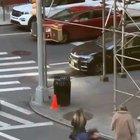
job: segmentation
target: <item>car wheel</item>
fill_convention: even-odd
[[[103,70],[103,68],[102,63],[98,63],[100,64],[96,64],[94,70],[95,74],[97,75],[101,75]]]
[[[61,42],[59,43],[66,43],[68,40],[68,33],[64,32],[63,34],[63,38]]]
[[[31,32],[32,37],[37,38],[37,22],[35,21],[34,20],[31,24],[31,30],[30,28]]]
[[[36,17],[32,17],[29,21],[28,26],[28,28],[31,32],[32,23],[36,22],[36,20],[37,22]]]

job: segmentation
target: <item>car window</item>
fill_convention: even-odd
[[[140,46],[140,37],[136,37],[133,41],[133,44],[131,45],[136,46]]]
[[[90,19],[91,19],[91,13],[90,12],[86,12],[84,13],[83,13],[77,16],[78,17],[74,20],[77,21],[86,21]]]
[[[53,19],[63,21],[68,21],[75,15],[71,12],[69,11],[71,10],[66,9],[64,10],[60,12],[59,12],[51,17],[51,19]]]
[[[55,3],[58,5],[62,5],[71,4],[78,3],[85,2],[85,0],[55,0]]]
[[[81,3],[86,1],[84,0],[67,0],[68,2],[68,4]]]
[[[140,47],[140,37],[135,37],[133,40],[132,37],[131,37],[126,40],[130,42],[124,47],[127,48]]]
[[[101,18],[102,16],[102,9],[97,9],[99,10],[95,10],[91,12],[92,18]],[[107,9],[105,12],[105,16],[108,16],[109,11]]]
[[[54,0],[54,1],[53,5],[56,6],[69,4],[73,4],[78,3],[85,2],[85,0]],[[49,7],[51,5],[52,1],[53,0],[45,0],[44,3],[46,7]]]
[[[92,11],[92,18],[97,18],[102,17],[102,10],[96,10]]]

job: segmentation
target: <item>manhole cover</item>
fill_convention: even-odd
[[[15,55],[21,55],[19,56],[27,55],[31,55],[31,52],[29,51],[19,50],[17,51],[13,51],[12,54]]]
[[[73,116],[75,112],[76,111],[71,111],[73,112],[65,113],[67,114],[63,115],[63,118],[69,121],[71,121]],[[93,118],[93,115],[91,113],[87,112],[84,111],[85,116],[87,120],[89,120]]]

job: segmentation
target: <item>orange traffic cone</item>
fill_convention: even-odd
[[[58,111],[59,105],[58,107],[57,97],[54,93],[53,97],[50,109],[57,111]]]

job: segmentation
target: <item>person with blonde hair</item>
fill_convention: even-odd
[[[81,109],[77,110],[74,114],[71,122],[72,127],[73,125],[73,130],[70,136],[71,139],[74,140],[77,135],[78,134],[84,132],[86,132],[85,128],[87,121],[83,111],[83,109]]]

